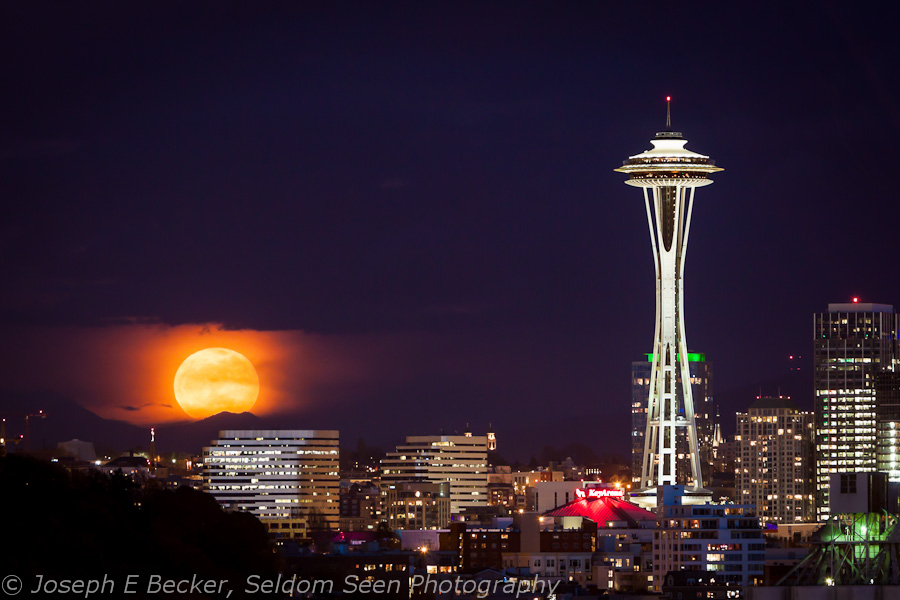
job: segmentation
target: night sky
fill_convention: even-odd
[[[257,411],[288,428],[336,428],[351,445],[360,436],[387,447],[406,435],[496,428],[503,455],[526,458],[546,444],[586,443],[600,452],[629,452],[630,363],[652,349],[654,274],[642,195],[613,170],[665,127],[665,95],[672,95],[673,128],[684,132],[689,149],[711,156],[726,170],[697,192],[685,276],[687,343],[715,363],[715,388],[727,429],[758,393],[791,392],[799,405],[812,409],[812,313],[850,299],[899,305],[897,148],[900,131],[900,54],[896,46],[897,5],[825,2],[766,6],[759,3],[277,3],[101,3],[51,4],[7,2],[0,9],[0,195],[3,199],[0,313],[0,409],[16,417],[12,399],[44,392],[62,395],[108,418],[145,424],[186,418],[175,405],[170,382],[179,361],[211,340],[244,352],[259,367],[262,390]]]

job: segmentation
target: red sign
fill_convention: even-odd
[[[575,488],[575,494],[578,499],[591,498],[598,498],[609,497],[624,498],[624,490],[619,489],[597,488]]]

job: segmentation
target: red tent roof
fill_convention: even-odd
[[[609,521],[625,522],[632,527],[636,527],[640,521],[656,521],[656,515],[630,502],[621,499],[609,497],[579,499],[546,512],[547,516],[577,516],[590,519],[602,527]]]

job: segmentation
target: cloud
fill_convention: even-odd
[[[167,408],[173,408],[171,404],[159,403],[155,403],[149,402],[143,404],[139,406],[125,405],[121,405],[117,408],[127,411],[131,412],[135,412],[140,411],[147,407],[152,406],[159,406]]]
[[[521,428],[523,440],[536,431],[561,402],[577,411],[581,424],[628,417],[628,403],[616,404],[616,383],[596,377],[596,355],[566,343],[567,338],[558,332],[525,330],[491,334],[459,328],[437,332],[380,332],[324,335],[295,330],[262,331],[246,329],[232,330],[215,323],[170,325],[138,321],[95,327],[19,327],[4,334],[5,361],[0,361],[0,404],[6,392],[51,392],[75,401],[103,417],[146,426],[190,420],[174,400],[174,374],[185,358],[204,347],[227,347],[244,354],[256,367],[261,385],[259,401],[250,411],[284,428],[339,429],[344,440],[360,438],[390,445],[405,435],[461,430],[468,421],[477,429],[492,421],[497,425]],[[568,432],[561,416],[547,443],[560,443]],[[439,308],[450,313],[465,313],[472,307],[448,305]]]
[[[23,329],[12,332],[5,345],[18,350],[10,360],[0,364],[0,379],[10,391],[52,391],[70,398],[106,418],[122,418],[139,424],[184,420],[189,418],[176,402],[173,383],[175,372],[186,357],[203,348],[224,347],[233,349],[248,357],[259,374],[261,386],[259,399],[252,410],[255,414],[269,415],[301,410],[324,390],[336,384],[349,385],[371,378],[388,362],[378,356],[377,343],[370,339],[347,336],[320,336],[296,330],[266,331],[227,329],[217,322],[173,326],[142,318],[135,318],[97,327],[50,327]]]

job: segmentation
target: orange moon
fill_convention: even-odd
[[[207,348],[190,355],[185,359],[176,372],[174,380],[174,394],[181,408],[192,418],[201,419],[225,411],[238,413],[250,410],[257,401],[259,393],[259,378],[253,364],[243,355],[233,350],[222,348]]]

